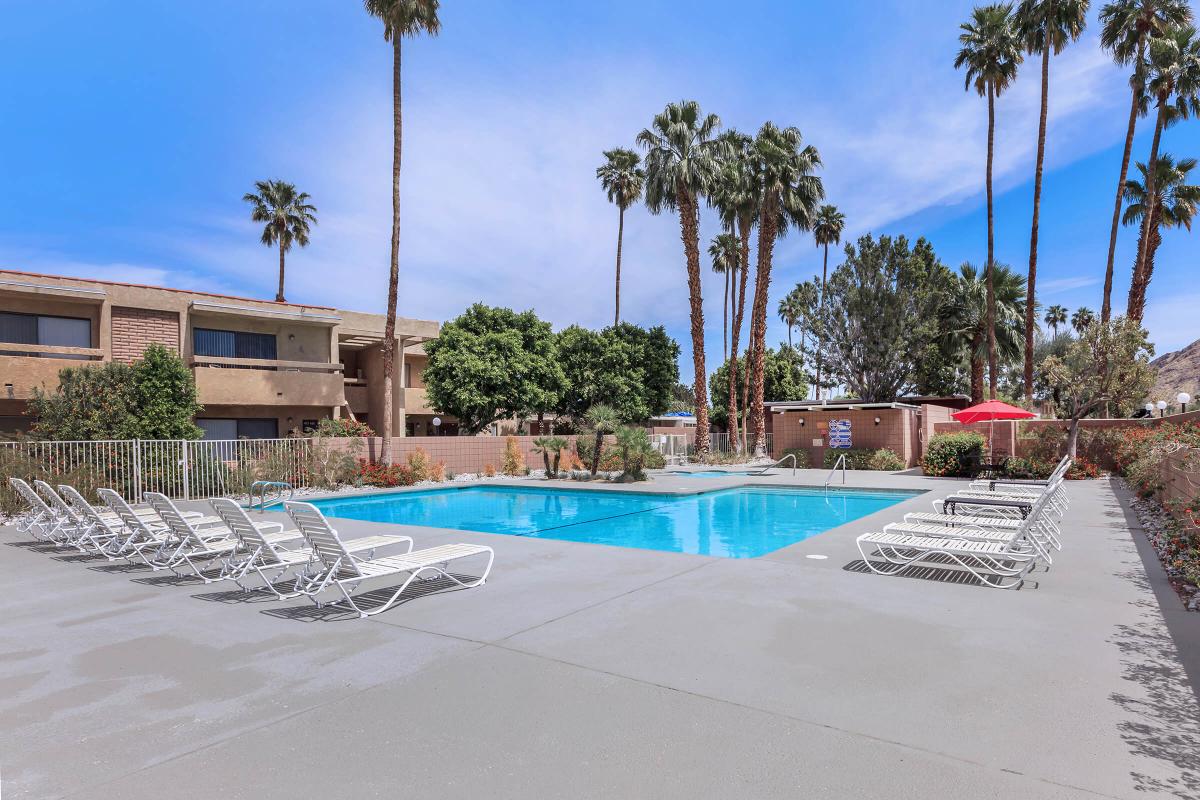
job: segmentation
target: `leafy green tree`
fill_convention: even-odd
[[[845,224],[845,215],[839,211],[836,206],[825,204],[818,210],[813,223],[813,233],[817,245],[824,248],[822,277],[820,287],[820,299],[819,304],[823,306],[828,273],[829,244],[839,245]],[[818,357],[815,364],[815,399],[821,399],[822,382],[821,375],[823,365]],[[816,349],[818,354],[822,351],[819,341]]]
[[[767,348],[764,359],[764,402],[804,399],[809,394],[802,363],[794,348],[781,343],[778,349]],[[729,406],[723,394],[719,397],[714,397],[712,416],[714,423],[728,427],[730,421]],[[726,382],[733,366],[732,360],[726,360],[713,375],[713,382]],[[747,373],[745,367],[745,357],[737,359],[742,362],[736,371],[738,378],[736,389],[740,392]]]
[[[58,441],[124,439],[199,439],[203,433],[194,422],[195,415],[201,410],[192,373],[177,354],[160,345],[153,344],[146,348],[143,358],[130,365],[110,361],[102,365],[64,368],[59,374],[59,386],[49,394],[35,387],[28,412],[38,419],[33,431],[37,436]]]
[[[641,422],[668,409],[673,389],[678,379],[678,347],[661,326],[647,330],[626,322],[597,332],[573,325],[558,333],[557,357],[564,374],[564,388],[557,411],[581,419],[594,404],[602,403],[612,407],[624,423]]]
[[[1126,198],[1128,202],[1123,218],[1124,225],[1141,224],[1142,237],[1149,237],[1143,249],[1139,239],[1139,250],[1144,252],[1142,277],[1135,291],[1131,289],[1129,306],[1131,318],[1140,319],[1144,310],[1146,290],[1153,274],[1156,254],[1161,242],[1163,229],[1183,227],[1189,230],[1200,199],[1200,185],[1188,183],[1191,171],[1196,167],[1196,160],[1189,158],[1176,162],[1169,153],[1162,153],[1156,163],[1154,181],[1147,179],[1147,166],[1139,161],[1136,165],[1144,180],[1129,180],[1126,184]],[[1147,187],[1151,185],[1155,186],[1153,202],[1147,203]],[[1143,224],[1147,206],[1152,208],[1150,224]]]
[[[429,401],[436,410],[458,417],[463,430],[474,435],[499,419],[520,418],[554,409],[559,405],[566,378],[557,359],[556,338],[549,324],[541,320],[531,311],[521,312],[475,304],[456,319],[443,325],[437,338],[425,344],[428,360],[424,375]]]
[[[623,148],[615,148],[611,150],[604,151],[605,161],[596,171],[596,176],[600,181],[609,201],[617,205],[619,212],[619,219],[616,258],[614,325],[620,323],[620,286],[624,212],[641,198],[646,176],[644,171],[639,167],[640,157],[636,152]]]
[[[709,447],[708,424],[708,396],[706,382],[703,307],[699,244],[699,197],[707,194],[714,184],[719,164],[720,147],[713,138],[721,122],[715,114],[703,115],[697,101],[684,101],[678,104],[669,104],[637,138],[638,144],[646,150],[646,203],[651,212],[656,214],[666,210],[678,212],[687,269],[694,376],[694,391],[697,420],[696,451],[701,458],[707,454]]]
[[[1066,307],[1056,304],[1050,306],[1046,311],[1043,321],[1053,329],[1053,336],[1058,337],[1058,327],[1067,323],[1068,319],[1068,313]]]
[[[1148,43],[1151,36],[1161,35],[1169,29],[1191,22],[1192,14],[1188,0],[1114,0],[1104,5],[1099,17],[1102,27],[1100,41],[1103,48],[1110,51],[1115,62],[1121,66],[1134,65],[1129,80],[1132,99],[1112,218],[1103,293],[1101,321],[1107,324],[1111,315],[1111,298],[1116,244],[1137,118],[1146,114],[1149,108],[1146,86],[1147,76],[1145,66]]]
[[[256,192],[244,194],[243,200],[251,205],[251,221],[265,223],[261,237],[261,243],[266,246],[278,246],[279,258],[278,288],[276,302],[285,302],[284,290],[285,276],[285,255],[294,244],[304,247],[308,245],[311,226],[316,224],[316,208],[308,202],[311,198],[306,192],[298,192],[293,184],[278,179],[255,182]]]
[[[938,303],[950,275],[927,241],[920,238],[912,248],[905,237],[879,236],[877,240],[868,234],[845,247],[846,259],[832,274],[827,285],[827,303],[817,318],[817,336],[822,343],[823,357],[832,370],[831,378],[838,378],[855,397],[870,402],[895,400],[913,386],[917,358],[938,332]]]
[[[382,367],[384,375],[384,417],[380,431],[382,440],[380,457],[384,464],[390,464],[392,460],[392,381],[395,359],[395,331],[398,295],[400,231],[400,182],[403,132],[402,117],[402,42],[405,37],[413,38],[423,33],[434,37],[440,32],[441,24],[438,15],[441,0],[364,0],[365,11],[383,22],[384,39],[392,45],[392,110],[393,114],[392,203],[392,224],[390,248],[389,279],[384,338],[382,346]]]
[[[1066,417],[1070,420],[1066,451],[1073,458],[1076,454],[1079,420],[1106,406],[1114,407],[1122,413],[1127,413],[1148,394],[1153,384],[1155,372],[1150,365],[1153,349],[1139,323],[1121,316],[1110,322],[1091,325],[1071,345],[1063,357],[1049,356],[1042,365],[1046,383],[1054,388]]]
[[[993,167],[994,153],[995,101],[1015,80],[1018,66],[1022,60],[1021,43],[1013,23],[1011,4],[997,3],[974,8],[969,22],[962,24],[959,40],[962,46],[956,57],[955,68],[965,68],[965,89],[974,88],[979,96],[986,96],[988,105],[987,161],[986,168],[987,234],[987,260],[984,267],[987,280],[988,329],[989,335],[987,344],[989,371],[990,397],[996,399],[998,376],[995,341],[991,333],[995,328],[995,307],[992,277],[994,262]]]
[[[950,285],[945,302],[940,304],[943,332],[961,352],[965,352],[970,365],[970,391],[973,403],[983,402],[983,382],[984,363],[987,357],[988,323],[987,293],[985,283],[974,264],[964,263]],[[995,311],[994,318],[996,327],[991,338],[996,342],[999,360],[1006,364],[1015,362],[1022,355],[1025,279],[1006,265],[997,263],[993,280]]]

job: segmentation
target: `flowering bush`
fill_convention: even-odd
[[[882,471],[889,471],[893,472],[905,469],[905,464],[895,452],[887,448],[881,448],[873,452],[868,462],[867,468],[871,470]]]
[[[976,432],[967,431],[963,432],[938,434],[932,437],[929,442],[922,463],[923,472],[927,475],[939,477],[953,476],[957,477],[970,476],[973,467],[981,462],[985,443],[983,435]]]
[[[431,462],[428,454],[422,447],[417,447],[414,451],[408,454],[407,461],[415,482],[421,482],[430,479]]]
[[[318,423],[316,434],[319,436],[345,438],[370,437],[375,436],[375,432],[366,423],[346,418],[331,419],[323,418]]]
[[[384,488],[410,486],[416,483],[412,469],[406,465],[370,464],[365,459],[359,461],[359,482],[363,485]]]
[[[517,476],[527,474],[527,467],[517,439],[510,435],[506,440],[505,451],[502,464],[502,471],[505,476]]]

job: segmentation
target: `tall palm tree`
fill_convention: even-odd
[[[395,359],[395,333],[398,293],[400,230],[400,179],[402,154],[402,42],[405,37],[415,37],[422,33],[435,36],[440,32],[441,24],[438,15],[440,0],[364,0],[364,7],[367,13],[381,20],[384,28],[384,40],[392,44],[393,142],[392,186],[392,224],[388,294],[384,338],[381,349],[384,384],[383,424],[378,427],[382,435],[381,460],[385,463],[391,463],[392,454],[393,374]]]
[[[609,201],[617,205],[619,210],[619,219],[616,258],[616,271],[614,325],[619,324],[621,262],[623,233],[623,218],[626,209],[640,200],[645,182],[645,172],[639,167],[640,157],[636,152],[623,148],[615,148],[611,150],[604,151],[605,163],[596,169],[596,176],[600,181]]]
[[[780,299],[777,311],[780,320],[786,324],[787,328],[789,349],[794,348],[792,332],[800,318],[803,311],[800,298],[797,293],[798,287]]]
[[[251,221],[265,223],[261,238],[262,244],[266,246],[278,246],[279,260],[278,288],[276,302],[285,302],[285,255],[294,244],[304,247],[309,243],[310,226],[317,223],[316,208],[308,202],[311,198],[309,194],[297,191],[295,185],[279,180],[268,180],[255,182],[256,192],[246,193],[242,199],[252,206]]]
[[[1102,47],[1110,51],[1115,62],[1122,66],[1134,65],[1129,82],[1132,98],[1111,226],[1103,293],[1101,321],[1107,323],[1111,316],[1111,299],[1115,251],[1122,206],[1137,118],[1146,114],[1148,109],[1145,63],[1149,38],[1163,33],[1171,28],[1184,25],[1191,21],[1192,13],[1188,0],[1114,0],[1104,6],[1100,13],[1102,28],[1100,39]]]
[[[1093,311],[1086,307],[1079,307],[1071,317],[1071,324],[1076,333],[1080,334],[1095,321],[1095,315]]]
[[[1050,56],[1060,54],[1067,44],[1079,38],[1085,27],[1090,0],[1022,0],[1015,13],[1015,26],[1027,53],[1041,55],[1041,100],[1035,168],[1035,177],[1027,288],[1024,357],[1024,379],[1026,400],[1032,402],[1033,385],[1035,313],[1035,295],[1040,209],[1047,124]]]
[[[985,362],[989,356],[987,342],[994,338],[1000,356],[1008,363],[1016,361],[1020,356],[1023,343],[1025,279],[1005,264],[995,264],[992,286],[994,303],[989,309],[987,283],[973,264],[963,263],[949,286],[949,300],[943,307],[942,328],[950,346],[956,350],[965,350],[970,364],[972,403],[982,402],[984,394],[983,378]],[[989,319],[995,320],[989,337]]]
[[[760,129],[753,143],[753,176],[761,199],[755,292],[751,318],[750,339],[752,397],[750,405],[750,422],[754,437],[754,453],[757,458],[766,455],[764,396],[764,364],[767,302],[775,241],[793,227],[799,230],[810,230],[819,203],[824,197],[823,181],[813,173],[821,166],[820,155],[813,145],[804,145],[800,131],[796,127],[780,128],[768,121]]]
[[[1128,319],[1140,322],[1144,308],[1144,297],[1149,278],[1147,259],[1148,247],[1152,238],[1148,227],[1155,218],[1157,164],[1162,132],[1172,114],[1187,118],[1200,113],[1200,40],[1194,27],[1184,26],[1167,31],[1163,37],[1152,37],[1149,44],[1148,77],[1147,88],[1157,107],[1156,124],[1145,179],[1144,195],[1147,206],[1142,216],[1138,253],[1131,282],[1127,312]]]
[[[709,202],[717,210],[725,229],[736,232],[739,250],[739,280],[734,299],[731,332],[731,353],[735,356],[731,362],[728,385],[729,399],[730,435],[736,453],[745,451],[745,424],[741,426],[742,438],[738,436],[738,408],[745,414],[748,399],[749,381],[739,379],[739,361],[736,357],[744,317],[749,268],[750,236],[757,221],[760,196],[753,178],[751,147],[753,140],[750,136],[732,129],[721,133],[717,138],[720,150],[720,164],[715,182],[709,196]],[[737,392],[739,381],[743,387],[743,396],[739,407]],[[743,363],[749,363],[749,346]]]
[[[725,286],[723,306],[723,360],[729,360],[729,315],[731,300],[731,278],[736,281],[738,266],[738,245],[736,236],[729,233],[723,233],[713,238],[708,249],[712,264],[713,271],[725,276]]]
[[[996,399],[998,372],[995,339],[995,295],[991,268],[994,261],[993,168],[994,152],[995,100],[1015,81],[1018,65],[1022,62],[1021,44],[1013,24],[1011,4],[1000,3],[974,8],[969,22],[962,24],[959,40],[962,46],[955,59],[955,68],[966,68],[965,88],[986,97],[988,102],[988,120],[986,182],[987,214],[987,262],[985,266],[989,317],[991,321],[987,328],[990,399]]]
[[[714,183],[719,164],[719,146],[713,138],[721,123],[714,114],[703,115],[698,102],[685,100],[677,104],[668,104],[662,113],[655,116],[651,126],[637,135],[637,143],[646,150],[646,203],[653,214],[666,209],[678,212],[687,269],[694,371],[695,375],[694,390],[697,425],[695,448],[699,458],[707,456],[709,445],[707,382],[705,368],[704,335],[699,246],[699,197],[708,194]]]
[[[827,279],[829,244],[839,244],[845,225],[845,215],[837,210],[836,206],[825,204],[819,209],[814,219],[813,226],[813,233],[817,246],[824,246],[823,266],[819,306],[824,307],[825,286]],[[815,399],[821,399],[821,371],[822,363],[820,355],[822,342],[818,342],[817,355],[815,367]]]
[[[1055,304],[1049,307],[1046,312],[1043,321],[1053,329],[1053,337],[1058,338],[1058,326],[1066,323],[1068,319],[1068,315],[1067,310],[1064,306]]]
[[[1132,318],[1141,319],[1144,311],[1145,293],[1153,274],[1155,254],[1161,242],[1161,229],[1181,227],[1191,231],[1191,224],[1200,203],[1200,185],[1188,184],[1190,174],[1197,164],[1196,159],[1188,158],[1176,162],[1169,153],[1161,153],[1156,164],[1154,181],[1147,179],[1147,166],[1140,162],[1135,165],[1144,180],[1130,180],[1125,184],[1127,204],[1123,217],[1123,224],[1130,225],[1143,222],[1148,206],[1152,217],[1148,225],[1142,225],[1143,236],[1149,236],[1144,246],[1139,241],[1139,250],[1145,250],[1144,278],[1138,286],[1138,294],[1134,295],[1131,287],[1128,313]],[[1152,203],[1147,203],[1147,187],[1152,183],[1155,196]]]

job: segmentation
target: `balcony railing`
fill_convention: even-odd
[[[229,368],[267,370],[271,371],[332,372],[340,372],[344,369],[341,363],[278,360],[274,359],[264,359],[200,356],[192,356],[191,361],[191,366],[198,367]]]
[[[90,348],[16,343],[0,342],[0,355],[25,356],[52,356],[83,360],[94,360],[103,358],[103,350],[99,348]]]

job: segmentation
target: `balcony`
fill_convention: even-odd
[[[49,392],[57,388],[59,371],[68,367],[79,367],[93,365],[102,354],[102,350],[89,348],[63,348],[33,345],[6,345],[0,345],[0,399],[29,400],[34,387],[40,387]],[[43,352],[62,356],[52,358],[21,355],[10,355],[6,352],[18,349],[23,353]]]
[[[425,388],[406,388],[404,391],[404,398],[405,412],[408,414],[431,414],[436,412],[429,405]]]
[[[200,403],[207,405],[320,406],[341,406],[344,401],[343,382],[340,364],[195,356],[192,361]]]

